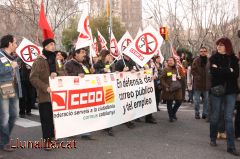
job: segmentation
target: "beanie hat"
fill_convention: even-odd
[[[53,39],[49,38],[50,39],[45,39],[42,43],[43,48],[45,48],[45,45],[46,47],[49,43],[54,42],[55,44],[55,41]]]

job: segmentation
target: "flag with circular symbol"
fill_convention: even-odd
[[[160,48],[162,44],[163,40],[163,39],[159,33],[159,32],[155,30],[152,26],[149,26],[145,29],[144,29],[142,33],[138,35],[135,39],[123,52],[124,54],[128,56],[139,65],[142,67],[149,61]]]
[[[41,54],[42,54],[42,48],[33,43],[27,39],[25,38],[24,37],[22,41],[16,50],[17,55],[24,61],[22,62],[24,62],[29,65],[32,66],[33,63],[36,58]]]
[[[117,41],[112,31],[111,32],[110,48],[110,52],[113,57],[116,58],[120,55],[120,51],[119,50]]]
[[[129,32],[127,30],[126,32],[119,41],[118,43],[118,47],[121,53],[130,45],[133,40]]]

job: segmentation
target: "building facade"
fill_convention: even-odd
[[[122,23],[134,38],[139,28],[140,27],[142,27],[142,0],[112,0],[112,15],[119,18]],[[90,10],[91,16],[98,16],[102,13],[106,11],[107,4],[107,0],[90,0]]]

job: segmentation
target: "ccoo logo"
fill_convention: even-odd
[[[66,103],[67,99],[67,91],[55,91],[57,92],[53,92],[51,93],[52,103],[53,111],[55,111],[66,110],[67,108],[67,101]]]

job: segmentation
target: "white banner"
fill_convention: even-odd
[[[159,32],[155,30],[152,26],[148,26],[142,33],[138,35],[135,39],[135,40],[122,52],[128,56],[135,62],[142,67],[149,61],[160,48],[163,41],[163,39]]]
[[[29,65],[32,66],[33,63],[36,58],[41,54],[42,54],[42,48],[33,43],[27,39],[25,38],[24,37],[22,41],[16,50],[17,55],[24,61],[22,62],[24,62]]]
[[[53,105],[53,113],[56,138],[62,138],[99,130],[118,125],[151,113],[156,112],[156,106],[154,89],[154,85],[152,79],[152,72],[148,70],[149,71],[142,71],[134,73],[129,72],[119,73],[115,73],[92,75],[87,75],[83,78],[75,76],[67,76],[57,77],[50,81],[52,103]]]

